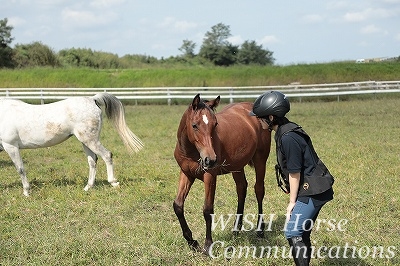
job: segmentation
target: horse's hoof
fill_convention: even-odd
[[[191,249],[194,251],[198,252],[200,251],[199,244],[197,240],[190,240],[192,241],[187,241],[190,248]]]
[[[112,187],[119,187],[119,182],[113,182],[111,183]]]
[[[208,249],[205,247],[203,248],[201,253],[206,256],[211,257],[210,251],[209,247]]]
[[[24,190],[23,193],[24,196],[29,197],[29,191],[28,190]]]
[[[91,187],[92,186],[87,185],[84,187],[84,191],[88,191]]]

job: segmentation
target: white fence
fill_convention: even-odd
[[[43,103],[47,100],[59,100],[75,96],[88,96],[93,95],[99,92],[108,92],[113,94],[122,100],[144,100],[165,99],[169,105],[175,99],[192,99],[197,93],[201,94],[202,98],[212,98],[220,95],[222,99],[229,99],[230,103],[236,100],[248,100],[252,101],[265,91],[270,90],[278,90],[284,93],[289,97],[296,97],[300,98],[307,97],[313,97],[336,96],[339,101],[339,96],[348,95],[375,94],[386,93],[400,93],[400,81],[366,81],[364,82],[338,83],[328,84],[314,84],[306,85],[294,84],[278,86],[259,86],[237,87],[160,87],[138,88],[0,88],[0,97],[8,97],[25,100],[39,100]]]

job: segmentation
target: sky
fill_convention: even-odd
[[[137,54],[165,58],[183,54],[179,50],[185,39],[196,43],[195,53],[198,53],[206,33],[219,23],[229,26],[231,34],[228,41],[234,45],[240,45],[246,40],[253,41],[272,52],[277,65],[324,63],[345,60],[395,57],[400,56],[400,0],[291,0],[274,1],[258,0],[133,0],[0,0],[0,19],[8,18],[8,25],[14,26],[11,34],[14,39],[12,47],[16,44],[28,44],[38,41],[48,46],[57,52],[63,49],[84,48],[116,54],[121,57],[127,54]]]

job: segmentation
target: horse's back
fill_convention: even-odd
[[[257,118],[253,116],[250,116],[250,111],[252,110],[253,104],[248,102],[241,102],[239,103],[234,103],[228,105],[216,114],[218,122],[218,126],[224,128],[223,132],[229,135],[235,135],[235,131],[238,134],[258,134],[262,128]]]
[[[14,108],[20,106],[26,105],[28,104],[20,100],[11,98],[0,98],[0,115],[4,114],[10,108]]]
[[[67,115],[69,119],[75,119],[79,120],[83,117],[87,117],[92,114],[97,117],[101,114],[101,110],[92,97],[72,97],[55,102],[44,104],[31,104],[15,99],[4,98],[0,99],[0,117],[7,117],[14,116],[17,111],[19,116],[27,116],[31,119],[40,118],[41,120],[52,117],[57,118],[63,117]]]
[[[263,128],[257,118],[250,115],[250,111],[252,110],[253,104],[248,102],[229,104],[217,114],[218,125],[216,129],[220,143],[221,151],[221,156],[228,159],[227,160],[228,165],[230,160],[233,166],[236,160],[242,162],[235,165],[244,165],[248,163],[258,154],[266,161],[268,157],[270,149],[271,135],[269,131]]]
[[[9,123],[13,124],[17,123],[26,116],[24,112],[25,108],[29,107],[29,104],[19,100],[10,98],[1,98],[0,101],[0,130],[4,130],[10,127]],[[27,112],[28,116],[33,114],[31,112]]]

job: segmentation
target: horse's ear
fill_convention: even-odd
[[[195,110],[198,108],[200,101],[200,94],[198,94],[194,97],[193,101],[191,105],[194,111]]]
[[[212,108],[214,111],[215,109],[219,104],[220,102],[220,96],[217,97],[217,98],[212,101],[210,101],[207,103],[211,109]]]

